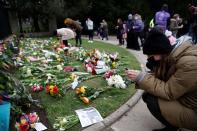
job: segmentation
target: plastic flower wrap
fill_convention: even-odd
[[[112,62],[113,61],[117,61],[118,59],[118,53],[117,52],[109,55]]]
[[[95,50],[94,57],[98,59],[101,59],[102,57],[102,55],[100,51],[96,49]]]
[[[53,128],[56,130],[60,131],[64,131],[70,128],[78,123],[79,121],[78,117],[75,115],[69,115],[71,116],[59,117],[55,119],[55,123],[53,124]]]
[[[35,122],[36,124],[39,120],[39,118],[36,112],[28,114],[25,114],[20,117],[20,121],[18,122],[16,122],[15,126],[17,130],[18,131],[27,131],[31,128],[35,128]]]
[[[117,88],[124,88],[122,89],[126,88],[126,86],[125,82],[120,75],[114,75],[110,77],[111,78],[106,79],[109,86],[113,87],[113,86]]]

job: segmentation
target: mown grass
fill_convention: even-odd
[[[108,90],[100,95],[97,99],[93,100],[90,105],[86,105],[81,101],[80,101],[73,90],[69,90],[64,97],[60,98],[56,98],[52,97],[49,95],[44,91],[40,93],[39,92],[40,99],[41,97],[41,102],[46,110],[47,116],[51,124],[55,123],[54,122],[56,117],[64,116],[69,115],[75,114],[75,110],[83,108],[92,107],[94,107],[99,111],[103,118],[107,117],[109,115],[117,109],[129,99],[135,92],[134,86],[132,83],[128,88],[124,89],[117,89],[113,88]],[[127,50],[114,45],[109,44],[101,42],[88,43],[87,40],[83,40],[83,42],[82,46],[86,49],[94,49],[94,48],[98,49],[102,52],[103,51],[111,53],[114,52],[118,52],[120,56],[120,60],[123,64],[118,69],[122,70],[122,74],[124,74],[124,69],[125,67],[134,69],[138,69],[140,68],[139,64],[135,58],[135,57],[130,54]],[[100,88],[106,88],[107,84],[105,80],[101,77],[96,77],[98,78],[91,79],[84,82],[79,85],[84,85],[89,87]],[[68,130],[70,131],[77,131],[82,130],[82,129],[79,122],[78,124],[73,127]],[[80,68],[81,64],[79,62],[72,60],[72,65],[78,65]],[[74,45],[75,45],[75,41],[68,41],[70,42]]]

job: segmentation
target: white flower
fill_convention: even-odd
[[[109,86],[113,86],[117,88],[126,88],[126,86],[125,82],[120,75],[114,75],[112,76],[108,79],[106,79]]]
[[[60,128],[59,131],[65,131],[65,129],[64,128]]]
[[[27,72],[26,72],[28,76],[32,76],[31,69],[29,68],[27,68]]]
[[[59,71],[63,70],[63,69],[62,65],[58,65],[56,66]]]

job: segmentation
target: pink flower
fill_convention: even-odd
[[[75,70],[75,68],[71,66],[65,66],[64,69],[65,72],[71,72]]]
[[[112,70],[110,70],[106,72],[105,73],[103,77],[106,79],[109,78],[114,74]]]

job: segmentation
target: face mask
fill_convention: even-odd
[[[160,61],[161,60],[158,60],[156,61],[153,56],[151,58],[150,56],[147,60],[147,64],[146,62],[147,69],[148,68],[151,70],[153,70],[153,68],[159,65]]]

